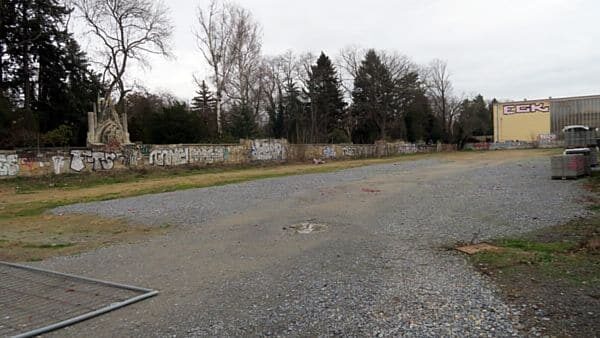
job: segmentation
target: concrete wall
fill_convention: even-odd
[[[285,139],[263,139],[261,140],[243,140],[238,144],[190,144],[168,145],[130,145],[117,148],[103,147],[92,148],[48,149],[37,151],[0,151],[0,178],[35,176],[43,175],[94,172],[143,168],[154,168],[180,166],[232,165],[262,162],[300,162],[315,159],[329,160],[367,158],[407,154],[457,150],[453,145],[421,145],[402,143],[379,143],[372,145],[363,145],[347,144],[343,145],[317,144],[308,145],[290,144]]]
[[[510,141],[490,143],[489,142],[473,143],[469,143],[465,144],[464,149],[467,150],[485,151],[490,150],[511,150],[524,149],[547,148],[561,148],[564,146],[564,142],[553,138],[546,138],[533,142],[520,142]]]

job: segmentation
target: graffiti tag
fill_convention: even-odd
[[[533,104],[510,105],[505,105],[503,113],[506,115],[522,114],[529,113],[550,113],[550,106],[545,103],[531,103]]]
[[[19,170],[18,155],[15,154],[7,155],[0,154],[0,176],[15,176],[18,174]]]

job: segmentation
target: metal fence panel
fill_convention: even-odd
[[[85,320],[155,295],[156,291],[65,274],[14,264],[0,262],[0,337],[31,337]]]

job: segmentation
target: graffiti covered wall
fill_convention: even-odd
[[[382,143],[366,145],[346,144],[311,144],[307,145],[289,144],[287,140],[263,139],[259,140],[241,140],[239,144],[220,144],[160,145],[129,145],[118,148],[104,147],[61,149],[49,149],[37,151],[16,151],[0,153],[0,178],[20,176],[30,176],[72,174],[91,172],[105,172],[141,168],[163,168],[179,166],[233,165],[259,162],[310,161],[314,159],[329,160],[366,158],[437,151],[453,151],[453,147],[440,148],[440,145],[420,145],[404,143]]]
[[[247,162],[246,149],[243,145],[173,145],[171,146],[153,146],[149,152],[148,157],[148,164],[152,166],[168,166],[191,165],[228,164],[239,164]]]

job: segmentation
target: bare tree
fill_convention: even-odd
[[[234,26],[234,33],[231,47],[235,65],[234,70],[235,76],[230,79],[229,84],[232,88],[230,95],[238,99],[243,104],[247,104],[249,100],[249,94],[251,86],[252,77],[256,75],[261,65],[261,48],[262,46],[260,26],[254,20],[250,12],[240,7],[232,7],[235,19]]]
[[[377,53],[379,54],[382,62],[388,69],[393,80],[398,80],[405,76],[410,72],[416,70],[415,64],[411,61],[409,57],[405,55],[398,52],[392,51],[392,52],[381,50]]]
[[[230,48],[234,30],[232,14],[229,5],[217,0],[212,0],[206,10],[198,6],[197,15],[198,27],[195,32],[196,41],[197,45],[213,72],[213,79],[215,87],[216,100],[217,128],[218,134],[222,135],[222,126],[221,115],[223,94],[226,84],[233,69],[233,62]]]
[[[300,81],[304,87],[304,88],[308,88],[308,82],[311,75],[312,70],[312,66],[317,63],[316,62],[319,57],[311,52],[306,52],[299,55],[298,58],[297,63],[299,78]]]
[[[447,139],[451,136],[453,125],[460,112],[460,106],[461,100],[454,95],[454,90],[450,78],[450,74],[448,70],[446,62],[435,58],[425,70],[425,75],[427,91],[431,102],[433,113],[439,118],[442,123],[442,129]]]
[[[169,56],[170,48],[169,44],[173,30],[166,6],[161,1],[147,0],[73,0],[73,4],[89,28],[89,33],[100,42],[100,52],[102,56],[102,61],[95,61],[103,67],[103,80],[107,85],[106,100],[116,92],[119,106],[124,106],[124,98],[131,89],[126,83],[126,73],[129,65],[133,60],[144,66],[148,66],[147,56],[152,54]]]
[[[283,89],[279,71],[279,57],[267,57],[263,59],[263,71],[262,75],[263,83],[262,88],[262,97],[264,98],[265,104],[270,112],[275,112],[277,108],[277,103],[281,98]]]
[[[243,104],[253,104],[257,102],[251,102],[251,96],[261,92],[260,88],[254,88],[255,85],[262,86],[254,81],[260,78],[261,64],[261,28],[254,20],[250,12],[232,3],[221,0],[212,0],[207,8],[197,7],[197,26],[194,33],[197,45],[212,70],[213,83],[215,87],[217,106],[218,132],[222,134],[221,118],[224,95]]]
[[[366,50],[356,45],[351,45],[340,50],[339,55],[337,59],[337,63],[341,78],[341,84],[345,91],[347,99],[351,99],[351,95],[354,85],[354,81],[358,74],[358,70],[366,54]]]

